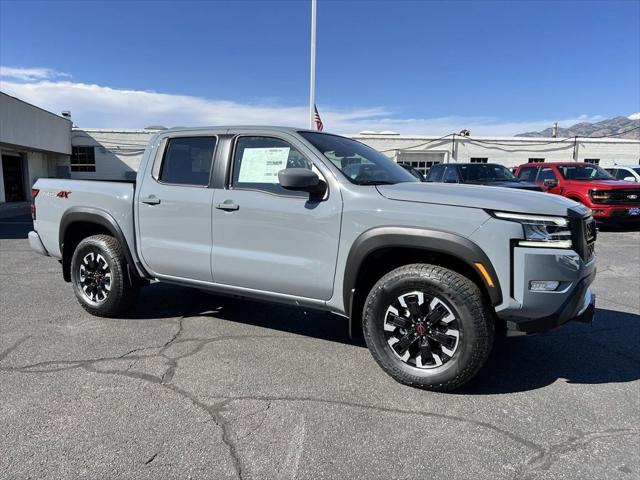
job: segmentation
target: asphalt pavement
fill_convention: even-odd
[[[90,316],[77,304],[70,285],[62,280],[58,261],[32,253],[25,238],[31,224],[25,208],[2,208],[0,218],[0,479],[170,479],[174,478],[247,479],[365,478],[370,479],[550,479],[640,479],[640,231],[601,231],[598,239],[597,316],[595,325],[571,324],[545,335],[498,340],[487,366],[462,390],[452,394],[426,392],[397,384],[378,367],[360,340],[349,340],[346,321],[334,315],[294,308],[226,298],[172,285],[154,284],[144,289],[134,310],[124,319],[103,319]]]

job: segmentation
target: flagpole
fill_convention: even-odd
[[[311,0],[311,37],[310,68],[310,82],[309,115],[309,128],[314,129],[314,117],[315,95],[315,80],[316,58],[316,0]]]

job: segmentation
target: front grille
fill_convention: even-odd
[[[593,190],[591,193],[593,203],[604,204],[640,204],[640,189],[636,188],[634,189],[606,190]],[[598,193],[607,194],[609,198],[600,200],[593,199],[593,195]]]
[[[585,217],[573,214],[569,209],[570,215],[569,219],[572,236],[572,242],[575,250],[581,257],[584,261],[588,261],[595,255],[595,241],[597,237],[597,232],[596,223],[592,216]]]

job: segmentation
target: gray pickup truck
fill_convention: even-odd
[[[335,135],[282,127],[221,127],[167,130],[151,138],[134,183],[87,180],[39,179],[33,189],[34,230],[28,236],[34,251],[60,259],[64,280],[71,282],[79,303],[91,314],[109,317],[124,315],[141,287],[152,281],[168,282],[235,296],[281,302],[333,312],[348,318],[350,329],[360,328],[374,358],[390,376],[402,383],[440,391],[453,390],[471,379],[486,361],[497,333],[517,335],[551,330],[570,320],[592,321],[595,303],[589,287],[595,277],[595,224],[588,209],[564,197],[510,189],[470,185],[422,183],[383,154],[359,142]]]

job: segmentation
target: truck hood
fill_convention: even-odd
[[[568,208],[575,207],[578,203],[558,195],[511,188],[498,188],[478,185],[410,182],[391,185],[380,185],[376,187],[381,195],[391,200],[459,206],[464,207],[525,213],[566,216]]]
[[[528,182],[516,181],[490,181],[488,182],[480,182],[476,183],[472,182],[468,182],[467,184],[474,185],[482,185],[486,186],[499,187],[521,189],[535,191],[544,191],[541,187],[533,183]]]

